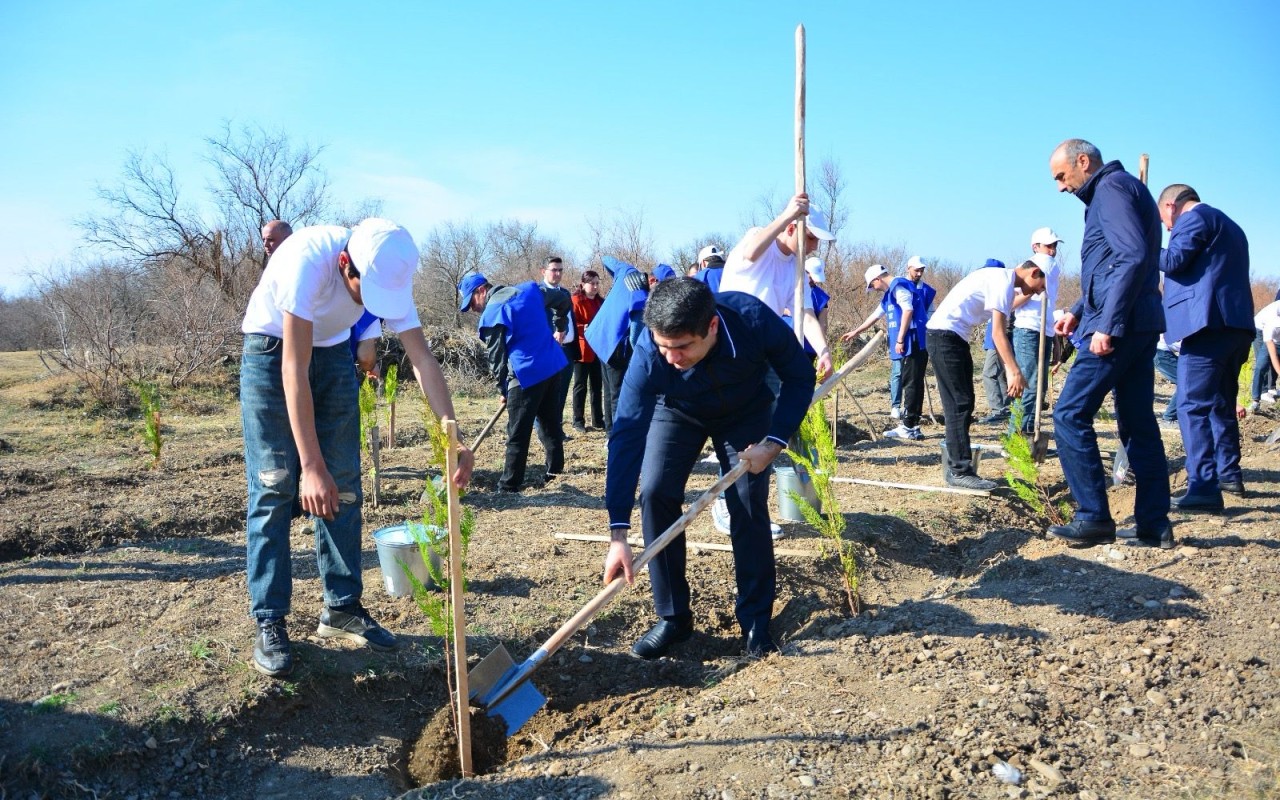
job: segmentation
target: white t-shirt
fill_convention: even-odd
[[[313,347],[330,347],[349,340],[351,328],[363,313],[363,307],[353,301],[338,273],[338,258],[351,236],[351,229],[337,226],[314,226],[300,229],[287,238],[274,252],[258,285],[251,295],[241,329],[245,334],[261,334],[282,338],[285,311],[313,323]],[[383,320],[395,334],[421,326],[416,308],[411,307],[410,315],[398,320]]]
[[[911,291],[900,286],[893,294],[893,302],[904,312],[911,311],[913,306],[913,295]],[[883,305],[877,304],[869,316],[870,320],[878,320],[884,316],[884,312]]]
[[[927,329],[953,332],[968,341],[974,328],[989,319],[993,311],[999,311],[1007,315],[1012,307],[1014,289],[1015,271],[1011,268],[1004,269],[985,267],[974,270],[959,281],[943,299],[927,324]]]
[[[1262,332],[1264,342],[1269,339],[1276,342],[1280,342],[1280,301],[1275,301],[1263,308],[1255,317],[1255,327]]]
[[[1040,265],[1046,276],[1046,292],[1035,295],[1019,308],[1014,311],[1014,328],[1030,329],[1039,332],[1041,323],[1040,318],[1041,310],[1045,305],[1045,297],[1048,296],[1048,307],[1052,308],[1056,307],[1060,275],[1060,260],[1056,257],[1049,257],[1047,253],[1037,253],[1031,259]],[[1052,325],[1046,322],[1046,333],[1052,335]],[[1044,262],[1048,262],[1047,268]]]
[[[796,283],[796,255],[785,255],[779,250],[776,239],[770,243],[763,254],[754,262],[745,259],[745,243],[749,240],[754,240],[761,228],[752,228],[731,251],[726,259],[719,291],[739,291],[755,296],[781,316],[793,306]],[[807,278],[803,294],[804,308],[813,309],[812,294],[808,289]]]

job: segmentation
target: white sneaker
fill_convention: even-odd
[[[901,409],[895,406],[891,409],[890,413],[891,419],[897,420],[901,418]]]
[[[717,498],[714,502],[712,508],[712,516],[714,527],[721,533],[727,535],[731,534],[730,523],[730,517],[725,498]]]
[[[1262,402],[1269,404],[1274,404],[1277,400],[1277,392],[1274,390],[1270,390],[1262,393],[1260,397]]]
[[[784,530],[778,525],[776,523],[770,522],[771,537],[775,541],[785,538],[786,534]]]
[[[911,434],[912,429],[900,424],[895,428],[885,431],[883,435],[887,438],[905,439],[909,439],[913,438]]]

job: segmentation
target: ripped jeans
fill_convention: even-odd
[[[271,336],[246,334],[242,356],[240,393],[248,490],[247,523],[247,582],[254,619],[282,618],[289,613],[292,589],[290,528],[298,496],[301,466],[287,411],[282,376],[282,341]],[[361,555],[361,502],[358,385],[348,343],[313,350],[309,371],[316,431],[325,463],[340,493],[340,510],[332,521],[314,518],[316,554],[326,607],[358,603],[362,594]]]

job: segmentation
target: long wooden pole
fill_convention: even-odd
[[[447,488],[449,539],[450,590],[453,621],[455,673],[455,704],[461,774],[465,777],[473,776],[467,661],[461,530],[461,509],[458,489],[451,479],[457,469],[458,431],[456,420],[448,419],[445,424],[448,441],[444,482]]]
[[[795,114],[795,180],[796,194],[804,194],[806,190],[805,159],[805,109],[806,97],[805,74],[806,47],[804,26],[800,23],[795,31],[796,55]],[[803,326],[804,322],[805,294],[808,288],[805,266],[807,241],[806,218],[802,216],[796,223],[797,249],[795,255],[796,284],[792,307],[793,326],[799,341],[804,342]]]

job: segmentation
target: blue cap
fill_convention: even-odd
[[[983,265],[984,268],[1004,268],[1007,266],[1002,261],[992,258],[988,258]]]
[[[476,290],[484,286],[488,283],[487,279],[480,273],[474,272],[466,275],[459,284],[459,292],[461,299],[459,310],[465,312],[471,303],[472,297]]]
[[[676,273],[672,267],[664,263],[659,263],[654,270],[654,276],[660,281],[662,281],[676,277]]]

